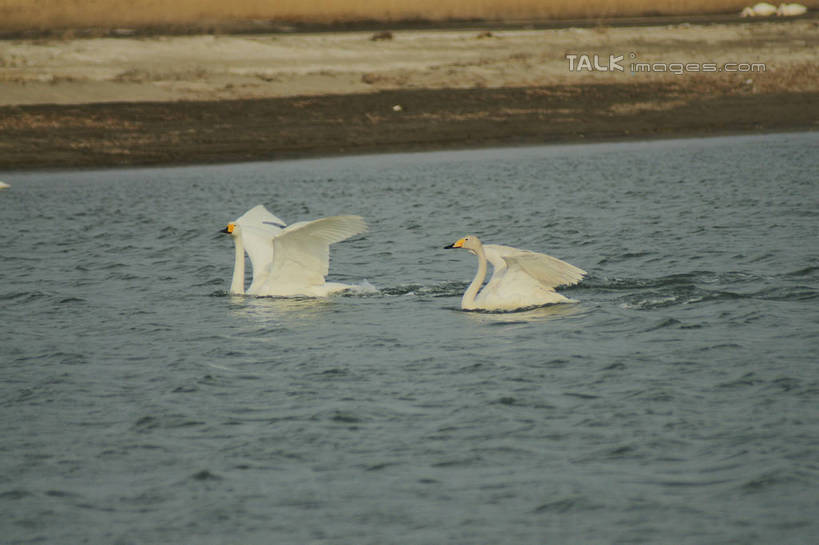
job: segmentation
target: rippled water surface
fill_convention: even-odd
[[[375,156],[205,167],[3,174],[11,189],[0,193],[3,239],[0,245],[0,532],[3,543],[422,544],[658,543],[699,544],[813,543],[819,532],[819,133]],[[360,214],[370,222],[369,232],[333,247],[330,280],[373,284],[378,291],[317,301],[227,296],[234,246],[218,230],[259,202],[288,222],[337,214]],[[587,281],[563,292],[580,303],[505,314],[461,312],[458,301],[478,265],[473,255],[440,249],[469,232],[486,240],[553,254],[590,272]]]

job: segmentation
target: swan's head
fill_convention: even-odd
[[[483,245],[480,240],[477,236],[469,235],[464,237],[449,245],[444,247],[444,249],[464,248],[468,250],[472,253],[476,253],[478,249]]]
[[[227,225],[224,229],[220,231],[222,233],[229,234],[233,236],[237,236],[239,228],[237,224],[231,222],[227,224]]]

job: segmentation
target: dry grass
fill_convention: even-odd
[[[418,0],[411,2],[404,0],[315,0],[308,2],[301,0],[178,0],[171,2],[162,0],[0,0],[0,30],[8,31],[98,27],[140,27],[156,25],[195,25],[258,20],[269,21],[330,23],[369,20],[389,22],[404,20],[425,20],[440,21],[458,19],[515,20],[538,20],[629,16],[707,14],[737,12],[752,0],[679,0],[668,2],[636,0]],[[804,3],[811,8],[819,8],[819,0],[810,0]]]

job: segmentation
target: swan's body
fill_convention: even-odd
[[[776,13],[776,7],[771,4],[762,2],[764,3],[759,3],[753,6],[753,10],[757,16],[768,16],[772,15]]]
[[[781,3],[776,11],[777,16],[797,16],[805,14],[807,12],[807,8],[804,5],[792,3],[791,4],[787,4]]]
[[[744,17],[764,16],[768,16],[772,15],[777,12],[777,8],[771,4],[762,2],[756,4],[752,7],[747,7],[742,11],[741,15]]]
[[[0,182],[0,190],[5,189],[7,189],[11,187],[10,185],[4,182]]]
[[[222,232],[231,234],[235,245],[235,259],[230,294],[244,295],[245,251],[250,258],[253,269],[253,278],[246,294],[261,296],[295,296],[322,297],[353,287],[345,284],[324,282],[329,269],[329,246],[366,230],[366,224],[360,216],[336,216],[288,225],[265,209],[263,205],[258,205],[227,226]]]
[[[475,236],[467,236],[444,248],[464,248],[477,256],[479,260],[477,274],[463,296],[460,307],[466,310],[513,310],[556,303],[575,302],[554,291],[556,287],[577,284],[587,272],[552,256],[501,245],[485,245]],[[487,273],[487,262],[493,265],[493,275],[487,284],[481,289]]]

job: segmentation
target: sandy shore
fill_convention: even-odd
[[[353,152],[623,138],[819,128],[819,20],[809,18],[783,21],[529,30],[393,31],[391,39],[372,40],[373,32],[294,34],[162,36],[77,39],[0,40],[0,169],[214,162]],[[613,58],[624,69],[571,71],[568,55],[598,55],[598,66],[606,67]],[[634,71],[635,63],[646,63],[653,71]],[[702,72],[710,64],[718,71]]]

